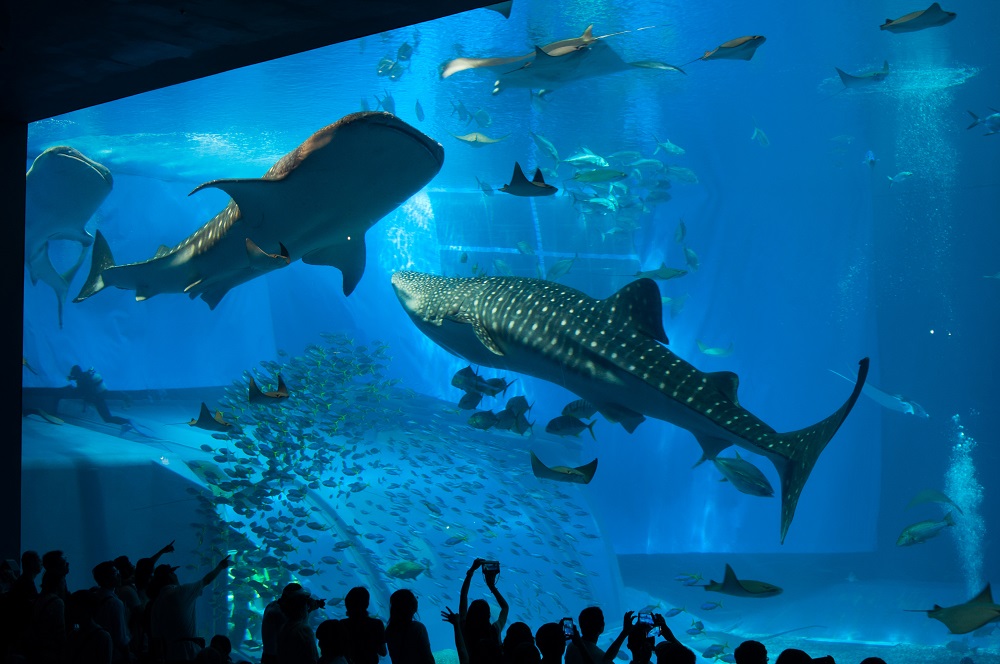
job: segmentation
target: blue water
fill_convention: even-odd
[[[387,343],[391,357],[377,376],[395,413],[353,411],[353,449],[379,449],[364,458],[364,495],[390,510],[384,466],[406,468],[421,498],[396,508],[422,526],[409,535],[437,569],[411,583],[431,606],[422,609],[436,649],[449,647],[448,632],[436,620],[438,605],[455,604],[465,564],[488,551],[534,579],[514,582],[533,627],[597,602],[614,611],[656,599],[675,605],[702,601],[672,579],[688,571],[719,579],[725,561],[788,589],[764,611],[735,599],[711,616],[719,629],[768,634],[831,620],[827,638],[942,644],[951,639],[941,624],[900,609],[957,604],[998,574],[996,549],[1000,411],[996,409],[1000,282],[983,277],[1000,271],[1000,139],[965,126],[995,105],[1000,73],[989,27],[1000,22],[1000,8],[987,4],[944,7],[960,15],[946,26],[909,34],[881,33],[878,24],[917,8],[896,2],[843,4],[828,8],[724,4],[523,2],[508,19],[480,10],[255,66],[38,122],[29,131],[26,165],[49,146],[68,144],[112,170],[115,188],[87,226],[105,234],[119,264],[149,258],[160,244],[174,246],[222,208],[229,198],[217,190],[187,193],[207,179],[258,176],[315,131],[391,92],[397,115],[445,146],[445,166],[425,189],[369,230],[366,274],[350,298],[343,297],[338,270],[297,263],[233,289],[213,312],[203,302],[169,294],[136,303],[132,292],[109,289],[80,304],[67,303],[61,330],[51,288],[25,280],[24,357],[38,373],[24,372],[24,388],[64,386],[70,365],[95,366],[111,389],[135,392],[129,413],[156,433],[157,442],[110,435],[95,414],[64,401],[65,427],[25,419],[26,473],[41,479],[53,455],[89,459],[99,467],[157,463],[207,490],[210,483],[186,471],[185,461],[211,461],[199,448],[223,444],[184,422],[197,416],[198,402],[233,403],[218,389],[245,380],[244,372],[269,361],[289,366],[313,344],[328,349],[323,333],[347,335],[359,347]],[[420,335],[398,304],[388,279],[399,268],[468,277],[474,265],[496,275],[495,259],[506,261],[516,276],[532,277],[561,259],[579,257],[561,283],[602,299],[624,286],[637,271],[686,264],[674,234],[681,218],[700,267],[679,279],[659,283],[662,296],[685,301],[680,312],[663,316],[672,351],[704,371],[735,371],[740,377],[740,403],[779,431],[798,429],[826,417],[844,401],[851,386],[828,370],[852,376],[859,358],[871,356],[870,384],[917,402],[931,415],[926,419],[889,411],[863,396],[812,472],[785,543],[778,544],[779,500],[737,493],[709,463],[691,469],[701,452],[688,432],[651,419],[631,435],[598,417],[594,439],[556,439],[541,430],[575,396],[544,381],[484,369],[484,375],[519,379],[505,396],[526,395],[537,423],[531,437],[473,431],[453,409],[461,394],[449,381],[465,364]],[[533,199],[481,194],[476,178],[496,188],[509,181],[512,165],[556,167],[530,138],[529,130],[552,140],[563,159],[585,147],[600,155],[631,149],[651,157],[658,137],[684,147],[685,154],[654,157],[697,174],[697,184],[674,179],[669,200],[635,217],[635,231],[607,235],[628,213],[585,214],[567,196]],[[522,88],[491,95],[493,75],[467,70],[441,81],[438,66],[453,57],[519,55],[540,44],[577,36],[590,24],[606,41],[625,61],[654,60],[680,65],[740,34],[767,35],[752,61],[698,61],[685,66],[687,75],[645,68],[572,83],[536,101]],[[364,536],[375,509],[316,494],[309,506],[361,529],[350,564],[324,573],[349,588],[399,561]],[[907,524],[945,515],[937,505],[905,506],[923,488],[946,489],[960,506],[981,491],[981,505],[954,528],[920,546],[897,548],[896,537]],[[478,467],[475,505],[513,504],[504,531],[485,533],[471,506],[435,520],[419,501],[448,502],[463,465]],[[580,465],[598,456],[601,470],[587,487],[538,481],[528,471],[528,448],[553,465]],[[88,564],[135,546],[112,528],[78,552],[81,587]],[[56,525],[37,526],[33,503],[26,502],[25,546],[71,549]],[[889,61],[891,76],[879,87],[844,90],[834,66],[855,74],[877,69]],[[416,46],[410,66],[398,81],[376,75],[377,64],[406,42]],[[560,607],[547,593],[549,563],[571,574],[563,586],[579,591]],[[334,538],[327,533],[282,561],[319,560]],[[492,118],[488,128],[461,122],[452,107],[459,102]],[[954,414],[978,444],[968,455],[956,455]],[[594,534],[589,557],[559,535],[560,528]],[[475,150],[452,137],[472,131],[506,140]],[[68,266],[79,246],[53,242],[52,259]],[[511,543],[531,530],[541,535],[535,547],[512,553]],[[978,469],[978,485],[955,481],[955,464]],[[104,483],[103,509],[111,511],[120,478]],[[343,597],[334,586],[306,580],[318,595]],[[564,188],[574,169],[562,163],[552,184]],[[734,351],[726,357],[702,354],[697,342]],[[452,528],[468,538],[440,553]],[[758,456],[758,465],[776,488],[780,484],[772,467]],[[137,534],[155,551],[161,529]],[[914,176],[889,188],[887,177],[902,171]],[[88,259],[69,290],[72,298],[83,283]],[[384,592],[411,582],[379,578]],[[317,400],[316,386],[303,379],[297,388]],[[750,138],[756,125],[768,135],[768,146]],[[417,461],[400,436],[425,451]],[[194,532],[175,535],[196,551]],[[868,149],[879,159],[873,168],[862,162]],[[535,256],[519,254],[516,243],[527,242]],[[503,401],[486,399],[482,408],[502,409]],[[642,556],[666,556],[645,568]],[[975,642],[996,648],[996,635]],[[236,520],[219,504],[219,519]]]

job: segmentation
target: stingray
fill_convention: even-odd
[[[943,26],[956,18],[957,13],[944,11],[936,1],[927,9],[909,13],[897,19],[891,19],[887,18],[885,23],[880,26],[881,30],[897,33],[912,32],[922,30],[927,28]]]
[[[47,149],[36,157],[26,175],[25,222],[25,263],[33,285],[42,280],[54,290],[57,298],[59,327],[63,325],[63,305],[68,294],[69,286],[94,239],[85,229],[86,224],[114,187],[110,170],[71,147],[57,146]],[[54,267],[49,256],[49,243],[53,240],[66,240],[81,243],[80,257],[71,268],[61,273]]]
[[[995,603],[992,597],[990,585],[988,582],[985,587],[977,596],[965,603],[949,607],[942,607],[936,604],[932,610],[907,610],[914,612],[925,612],[930,618],[941,621],[954,634],[964,634],[972,632],[991,622],[1000,622],[1000,604]]]
[[[849,74],[838,68],[834,67],[846,88],[863,87],[883,82],[889,74],[889,65],[885,60],[882,69],[858,75],[853,75]]]
[[[444,63],[440,70],[441,79],[471,68],[493,70],[499,75],[492,94],[496,94],[509,87],[549,90],[573,81],[638,68],[684,72],[676,66],[654,61],[625,62],[601,40],[629,32],[623,31],[595,37],[592,24],[579,37],[557,41],[543,46],[536,46],[533,52],[518,56],[487,58],[458,58]]]
[[[511,183],[503,185],[499,191],[517,196],[528,197],[546,196],[555,194],[558,190],[555,186],[545,183],[540,169],[536,169],[533,179],[528,181],[519,164],[515,162]]]
[[[225,421],[221,411],[218,411],[213,415],[204,402],[202,402],[199,416],[197,420],[193,419],[188,422],[189,426],[195,427],[210,431],[223,432],[227,432],[233,429],[233,424]]]
[[[704,52],[704,55],[686,64],[690,64],[697,61],[702,60],[706,61],[711,60],[728,59],[750,61],[757,49],[761,45],[766,41],[766,37],[757,35],[755,36],[747,36],[741,37],[725,42],[713,50]]]
[[[720,583],[713,580],[704,586],[705,590],[739,597],[760,598],[775,596],[784,592],[781,588],[765,582],[753,580],[742,580],[738,579],[730,565],[726,564],[724,580]]]
[[[494,144],[506,140],[509,134],[495,139],[487,136],[479,132],[473,132],[462,136],[454,135],[452,136],[473,148],[479,148]]]
[[[343,294],[350,295],[363,275],[366,261],[365,231],[431,181],[443,164],[443,147],[393,115],[382,112],[354,113],[320,130],[272,166],[262,178],[212,180],[197,187],[192,193],[208,188],[219,188],[233,198],[223,210],[175,248],[161,247],[150,260],[116,266],[108,244],[99,232],[95,239],[90,276],[75,301],[80,302],[109,286],[135,291],[137,301],[162,293],[186,293],[192,298],[201,297],[213,310],[231,288],[300,259],[306,264],[334,266],[343,273]]]
[[[597,458],[587,464],[577,467],[557,466],[549,467],[541,462],[534,452],[530,452],[531,456],[531,463],[533,474],[538,478],[570,483],[589,484],[596,472],[598,463]]]
[[[250,404],[271,404],[288,398],[289,393],[283,380],[279,373],[278,378],[278,385],[276,391],[262,392],[256,384],[254,378],[250,378],[248,398]]]

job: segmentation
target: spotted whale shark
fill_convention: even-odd
[[[135,291],[137,301],[163,293],[186,293],[192,298],[201,297],[213,310],[231,288],[299,259],[307,264],[334,266],[343,273],[343,292],[349,296],[361,279],[366,263],[365,231],[427,184],[441,168],[444,154],[442,146],[393,115],[382,112],[354,113],[320,130],[274,164],[261,178],[212,180],[197,187],[192,193],[208,188],[220,188],[232,198],[225,208],[174,248],[162,246],[150,260],[116,266],[108,242],[99,232],[95,238],[90,274],[75,302],[79,302],[109,286]]]
[[[440,346],[471,363],[530,375],[562,386],[594,405],[608,419],[619,422],[631,433],[647,416],[674,424],[691,432],[703,449],[703,460],[713,459],[732,444],[770,459],[780,477],[782,498],[780,538],[783,543],[805,484],[818,458],[854,406],[866,380],[869,359],[860,360],[857,382],[845,403],[826,419],[797,431],[779,433],[740,405],[737,397],[738,377],[732,372],[703,373],[671,351],[663,327],[660,294],[654,280],[635,280],[605,300],[596,300],[582,292],[550,281],[511,277],[448,278],[404,270],[392,275],[392,284],[399,301],[418,329]]]

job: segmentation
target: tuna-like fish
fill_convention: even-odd
[[[420,331],[448,351],[475,364],[519,372],[559,384],[589,402],[631,432],[647,416],[666,421],[691,431],[702,448],[704,459],[712,459],[732,444],[769,458],[782,481],[781,540],[785,538],[802,491],[814,465],[855,404],[867,375],[869,359],[860,360],[858,379],[848,400],[825,420],[797,431],[779,433],[741,406],[737,397],[738,376],[730,372],[703,373],[668,349],[663,325],[659,291],[654,281],[640,278],[604,300],[596,300],[577,290],[547,280],[507,277],[449,278],[407,271],[393,273],[392,283],[400,303]]]
[[[950,511],[942,520],[927,520],[915,523],[908,526],[902,531],[897,540],[896,546],[909,546],[922,543],[940,534],[944,529],[955,525],[955,521]]]

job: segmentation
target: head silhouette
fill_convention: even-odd
[[[605,621],[602,610],[597,606],[584,608],[578,616],[579,627],[582,638],[586,640],[595,641],[605,629]]]
[[[566,640],[561,626],[557,623],[544,623],[537,631],[535,635],[535,643],[542,656],[546,660],[556,662],[562,662],[565,651]]]
[[[693,664],[697,661],[695,653],[681,644],[667,641],[664,641],[656,645],[655,650],[657,664]]]
[[[365,587],[354,587],[345,595],[344,604],[346,613],[349,618],[366,616],[370,601],[370,593]]]
[[[776,664],[809,664],[813,659],[804,651],[797,649],[786,649],[780,653],[776,661]]]
[[[416,597],[412,591],[404,588],[393,592],[390,598],[390,610],[389,623],[400,623],[411,622],[418,609],[418,602]]]
[[[737,664],[767,664],[768,658],[766,647],[758,641],[752,640],[747,640],[740,644],[734,651],[734,657]]]

